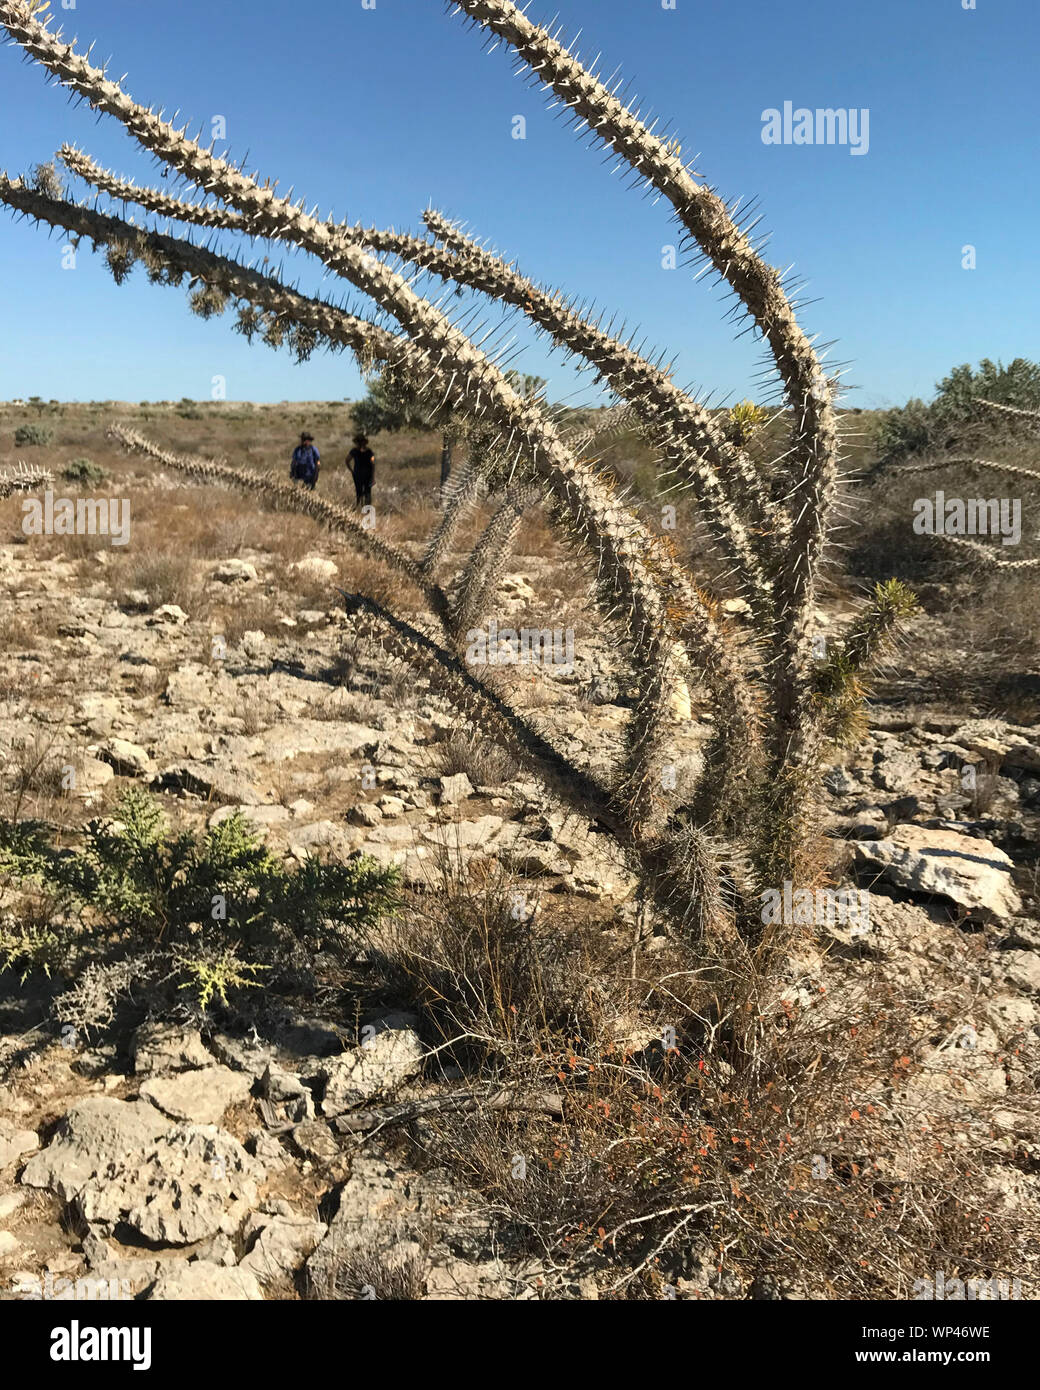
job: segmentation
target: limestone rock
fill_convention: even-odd
[[[188,622],[188,615],[180,606],[173,604],[164,604],[155,609],[146,621],[148,626],[178,626]]]
[[[421,1226],[428,1225],[431,1214],[425,1188],[410,1175],[398,1171],[382,1156],[359,1153],[353,1161],[350,1178],[339,1191],[339,1204],[326,1235],[309,1259],[307,1270],[320,1296],[324,1296],[335,1287],[337,1269],[344,1259],[362,1250],[368,1256],[419,1254],[421,1247],[414,1236]]]
[[[949,830],[930,829],[913,825],[901,825],[888,838],[876,841],[852,841],[855,863],[862,877],[876,876],[889,883],[917,893],[937,895],[948,899],[970,914],[1000,918],[1015,916],[1021,909],[1019,897],[1011,881],[1012,860],[989,840],[972,838]]]
[[[322,820],[308,825],[292,829],[289,835],[289,850],[297,859],[306,859],[316,852],[335,852],[348,853],[352,847],[343,828],[328,820]]]
[[[235,1232],[257,1200],[257,1185],[264,1171],[231,1136],[212,1126],[184,1126],[169,1129],[150,1145],[128,1151],[110,1153],[106,1166],[91,1177],[78,1194],[77,1205],[85,1220],[110,1228],[125,1223],[147,1240],[163,1245],[190,1245],[219,1233]]]
[[[210,1067],[214,1058],[204,1045],[199,1030],[166,1023],[144,1023],[136,1029],[131,1042],[131,1058],[135,1075],[148,1076],[191,1068]]]
[[[1008,950],[997,953],[994,962],[994,973],[1014,988],[1028,994],[1040,994],[1040,954],[1029,950]]]
[[[361,1045],[325,1063],[321,1071],[325,1084],[324,1112],[328,1117],[338,1115],[374,1097],[386,1094],[421,1071],[424,1049],[414,1026],[416,1021],[412,1015],[392,1014],[375,1021],[362,1030],[364,1040]]]
[[[106,762],[92,756],[83,756],[71,764],[72,770],[69,785],[69,789],[73,795],[88,798],[92,798],[115,777],[115,770]]]
[[[226,1110],[248,1096],[251,1084],[249,1077],[221,1066],[210,1066],[169,1076],[157,1077],[145,1082],[140,1089],[140,1095],[173,1119],[202,1125],[219,1124]]]
[[[207,1261],[177,1262],[164,1263],[159,1275],[147,1296],[147,1301],[262,1301],[263,1293],[254,1274],[240,1267],[227,1268]]]
[[[253,806],[261,803],[262,799],[253,784],[246,776],[232,770],[228,764],[210,766],[198,760],[191,759],[168,766],[159,773],[158,780],[160,789],[176,789],[186,791],[204,798],[228,803]]]
[[[452,805],[464,800],[474,794],[474,789],[470,780],[465,773],[458,773],[453,775],[439,777],[439,801],[441,805]]]
[[[94,1176],[129,1155],[142,1152],[158,1140],[170,1123],[151,1106],[143,1102],[129,1103],[110,1097],[89,1097],[73,1106],[61,1120],[50,1144],[27,1163],[20,1179],[26,1186],[49,1189],[66,1202],[73,1200]]]
[[[256,582],[259,576],[256,567],[252,564],[237,558],[232,558],[219,563],[213,570],[211,574],[212,579],[225,584]]]
[[[154,773],[155,764],[145,749],[139,745],[122,738],[111,737],[98,749],[98,756],[112,766],[117,774],[122,776],[148,778]]]
[[[239,1268],[249,1272],[264,1284],[291,1275],[300,1268],[326,1234],[327,1228],[321,1223],[302,1217],[279,1217],[270,1218],[254,1215],[246,1224],[244,1234],[247,1239],[258,1230],[257,1238],[249,1251],[239,1263]]]
[[[270,827],[287,823],[291,818],[289,807],[281,805],[244,805],[222,807],[213,813],[208,822],[209,827],[213,828],[237,813],[249,822],[251,827],[263,835]]]
[[[39,1140],[35,1131],[19,1129],[0,1118],[0,1172],[15,1162],[24,1154],[34,1152],[39,1146]]]
[[[339,575],[339,568],[334,562],[323,557],[311,555],[289,566],[289,575],[296,575],[317,582],[326,582],[330,584]]]

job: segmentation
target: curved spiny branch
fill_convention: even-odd
[[[453,471],[445,490],[443,512],[439,523],[429,540],[422,561],[422,567],[425,574],[432,577],[444,558],[450,550],[465,515],[481,494],[484,486],[484,481],[476,460],[471,453],[460,467]]]
[[[1035,482],[1040,482],[1040,473],[1024,466],[971,457],[953,457],[913,464],[904,465],[898,470],[898,474],[921,473],[954,466],[970,467],[1000,472],[1029,479]]]
[[[720,488],[727,503],[739,510],[746,524],[761,528],[771,521],[769,493],[749,455],[726,438],[711,413],[678,388],[668,373],[579,313],[565,297],[542,288],[431,208],[422,217],[434,238],[448,250],[438,257],[429,243],[407,239],[415,245],[397,251],[419,264],[418,255],[425,256],[425,269],[463,283],[522,309],[534,322],[568,350],[592,363],[620,397],[631,402],[648,426],[666,426],[678,444],[694,456],[684,465],[693,485]]]
[[[184,239],[145,230],[123,220],[62,199],[53,198],[32,189],[20,181],[0,173],[0,202],[31,218],[88,239],[96,246],[124,246],[146,264],[151,275],[165,283],[176,284],[184,275],[200,281],[226,296],[255,306],[289,322],[299,324],[331,346],[349,348],[365,363],[396,360],[408,352],[407,341],[326,301],[302,295],[273,277],[207,250]]]
[[[31,492],[43,487],[52,486],[54,479],[52,473],[35,465],[27,465],[20,461],[14,469],[4,469],[0,474],[0,500],[5,500],[15,494]]]
[[[836,449],[836,432],[831,389],[809,340],[800,328],[777,271],[757,254],[748,236],[734,222],[724,202],[692,173],[679,157],[674,143],[661,140],[553,37],[531,21],[509,0],[455,0],[455,9],[510,44],[539,82],[552,89],[580,123],[588,124],[598,139],[625,160],[642,179],[671,203],[679,219],[720,276],[738,296],[768,342],[796,418],[796,431],[805,442],[804,461],[826,471],[826,454]]]
[[[473,623],[484,614],[495,593],[509,558],[524,515],[539,495],[537,489],[521,487],[510,492],[491,517],[458,580],[452,600],[452,627],[456,637],[463,637]]]
[[[444,696],[481,734],[491,738],[549,786],[563,802],[584,817],[601,821],[622,837],[625,829],[611,809],[609,794],[593,777],[574,768],[539,731],[526,722],[503,698],[475,678],[457,657],[364,595],[343,593],[345,605],[358,634],[379,644],[383,651],[427,677],[433,689]]]
[[[943,543],[965,548],[977,555],[987,563],[995,568],[1013,570],[1024,570],[1040,567],[1040,557],[1036,557],[1019,560],[1009,560],[1002,558],[998,551],[979,542],[963,537],[945,535],[940,538]]]
[[[989,409],[1004,413],[1011,416],[1024,419],[1033,424],[1040,424],[1040,410],[1034,409],[1024,409],[986,400],[980,398],[977,403]]]
[[[119,179],[84,153],[65,143],[60,149],[57,156],[71,172],[115,200],[136,205],[158,216],[197,226],[215,229],[242,230],[242,217],[234,211],[212,204],[195,204],[178,199],[159,190],[140,186],[129,180]]]
[[[660,836],[676,798],[667,794],[668,780],[665,776],[668,744],[673,722],[672,707],[677,687],[684,677],[676,645],[663,634],[652,650],[651,658],[637,673],[636,705],[629,723],[625,765],[614,795],[615,802],[635,834],[645,837]]]

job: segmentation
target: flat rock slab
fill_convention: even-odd
[[[251,1081],[248,1075],[220,1066],[210,1066],[173,1075],[153,1078],[141,1085],[140,1095],[172,1119],[202,1125],[219,1124],[229,1106],[243,1101],[250,1093]]]
[[[1011,880],[1012,860],[989,840],[974,838],[950,831],[903,824],[888,838],[876,841],[851,841],[856,867],[864,875],[873,874],[884,881],[913,892],[942,896],[970,913],[1002,919],[1014,916],[1021,911],[1021,902]]]
[[[349,853],[352,848],[352,841],[342,827],[328,820],[321,820],[306,826],[292,829],[289,834],[288,841],[290,851],[296,858],[307,858],[316,853],[320,858],[323,853]]]
[[[96,1175],[124,1156],[144,1150],[169,1128],[169,1122],[150,1105],[143,1102],[128,1103],[111,1097],[98,1096],[86,1098],[71,1108],[59,1123],[51,1143],[41,1152],[28,1160],[20,1181],[29,1187],[49,1189],[66,1202],[72,1201]]]
[[[254,1041],[249,1037],[239,1037],[226,1034],[214,1034],[210,1041],[214,1056],[228,1068],[248,1074],[254,1080],[259,1079],[275,1059],[276,1050],[274,1044],[263,1040]]]
[[[250,1227],[261,1227],[256,1241],[237,1267],[250,1273],[264,1284],[294,1274],[311,1254],[327,1232],[325,1224],[302,1217],[273,1217],[263,1226],[264,1217],[254,1216],[247,1225],[245,1233],[247,1237],[251,1234]]]
[[[117,774],[122,776],[150,778],[154,774],[155,764],[153,760],[142,746],[118,737],[108,738],[98,752],[98,757],[111,764]]]
[[[1040,994],[1040,954],[1031,950],[1007,950],[998,953],[993,963],[993,972],[1016,989],[1028,994]]]
[[[0,1172],[15,1162],[24,1154],[34,1152],[39,1146],[39,1140],[35,1131],[19,1129],[0,1119]]]
[[[307,1271],[320,1297],[328,1297],[337,1288],[339,1271],[344,1262],[363,1252],[366,1257],[384,1256],[391,1252],[420,1255],[421,1249],[417,1233],[428,1230],[439,1209],[415,1174],[397,1169],[380,1155],[359,1154],[355,1157],[350,1178],[339,1191],[339,1205],[325,1236],[307,1262]]]
[[[265,830],[271,826],[283,824],[291,820],[290,808],[278,804],[266,805],[244,805],[226,806],[220,808],[209,817],[208,826],[212,829],[238,813],[249,822],[253,830]]]
[[[257,1201],[257,1188],[264,1170],[232,1137],[213,1126],[184,1126],[174,1127],[148,1147],[112,1161],[88,1181],[76,1199],[85,1220],[111,1229],[124,1222],[146,1239],[158,1245],[190,1245],[220,1233],[230,1234],[238,1229]]]
[[[228,1268],[204,1261],[184,1262],[166,1263],[147,1295],[146,1301],[263,1301],[263,1292],[254,1274],[239,1267]]]
[[[210,577],[215,581],[229,584],[239,582],[256,582],[258,578],[258,572],[255,565],[237,558],[232,558],[219,563],[212,569]]]
[[[382,866],[394,865],[400,869],[405,883],[413,887],[434,889],[438,881],[438,865],[444,860],[465,866],[473,859],[494,857],[507,845],[511,845],[522,831],[523,826],[504,823],[500,816],[486,815],[473,820],[461,820],[439,825],[383,824],[370,829],[358,847]]]
[[[289,573],[322,582],[330,583],[339,575],[339,568],[334,562],[324,557],[314,555],[310,555],[289,566]]]
[[[538,1298],[538,1284],[544,1281],[544,1269],[536,1260],[529,1260],[523,1265],[513,1269],[498,1258],[482,1263],[475,1263],[455,1258],[446,1258],[443,1262],[433,1263],[425,1273],[426,1297],[431,1301],[526,1301]]]
[[[21,1181],[28,1186],[50,1189],[66,1202],[76,1202],[81,1216],[103,1236],[123,1223],[156,1245],[185,1245],[237,1230],[257,1201],[257,1187],[264,1170],[232,1137],[213,1126],[174,1125],[146,1101],[126,1102],[110,1097],[90,1097],[70,1109],[60,1122],[52,1144],[27,1162]]]
[[[137,1027],[131,1043],[131,1057],[135,1075],[146,1076],[212,1066],[214,1058],[203,1043],[199,1030],[169,1024],[149,1023]]]
[[[374,1031],[361,1045],[323,1063],[321,1075],[325,1082],[324,1113],[330,1117],[338,1115],[375,1097],[385,1095],[421,1071],[424,1052],[420,1037],[408,1023],[407,1016],[398,1015],[373,1025]]]
[[[90,797],[113,780],[116,774],[112,766],[97,758],[85,756],[73,765],[73,780],[70,779],[70,791],[75,795]]]
[[[452,805],[471,797],[474,793],[474,788],[468,776],[464,773],[457,773],[449,776],[440,776],[439,781],[439,804],[444,805]]]
[[[202,798],[220,801],[233,805],[256,805],[262,803],[262,798],[255,786],[247,777],[228,771],[226,764],[211,765],[195,760],[188,760],[166,767],[157,774],[157,784],[160,789],[177,789],[189,792]]]

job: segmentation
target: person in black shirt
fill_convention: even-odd
[[[357,506],[371,505],[371,491],[374,480],[374,471],[375,457],[368,445],[368,438],[362,434],[353,438],[354,447],[347,458],[347,465],[352,474],[355,485]]]

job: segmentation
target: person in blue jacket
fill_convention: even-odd
[[[320,469],[320,455],[313,442],[313,436],[305,431],[301,436],[301,443],[293,452],[290,468],[290,479],[301,483],[312,491],[316,486]]]

